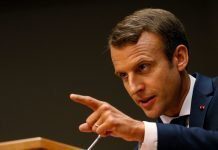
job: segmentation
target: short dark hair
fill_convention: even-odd
[[[149,32],[155,33],[161,36],[165,45],[165,53],[169,61],[171,62],[173,54],[176,48],[179,44],[182,44],[186,46],[189,51],[189,44],[186,35],[184,27],[180,21],[175,15],[168,11],[161,9],[146,8],[141,10],[136,11],[132,14],[126,17],[116,25],[112,31],[112,32],[109,37],[109,48],[110,46],[119,47],[117,48],[122,47],[126,45],[127,44],[136,44],[140,37],[142,33],[146,31]]]

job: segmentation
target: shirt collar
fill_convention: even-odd
[[[191,102],[193,93],[194,85],[196,80],[193,76],[189,75],[190,81],[190,87],[187,95],[184,101],[178,117],[180,116],[189,115],[190,115],[191,106]],[[171,120],[175,118],[178,118],[176,117],[170,117],[165,115],[161,115],[160,117],[163,123],[170,123]]]

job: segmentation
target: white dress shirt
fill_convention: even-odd
[[[143,122],[145,126],[144,140],[143,143],[140,144],[139,149],[142,150],[157,150],[158,137],[157,136],[157,127],[156,123],[152,122],[143,121]],[[193,76],[189,75],[190,81],[190,87],[187,95],[184,101],[178,117],[181,116],[188,115],[190,115],[191,105],[192,98],[194,86],[196,80]],[[164,124],[168,124],[170,123],[172,119],[177,118],[177,117],[171,117],[164,115],[159,116]],[[190,125],[186,126],[189,127],[189,126]]]

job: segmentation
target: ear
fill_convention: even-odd
[[[177,65],[177,69],[180,71],[184,71],[186,68],[188,64],[189,59],[188,50],[186,46],[181,44],[182,45],[179,45],[177,46],[173,56],[174,58],[173,57],[176,67]]]

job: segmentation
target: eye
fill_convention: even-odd
[[[127,73],[126,73],[120,72],[122,73],[118,73],[118,76],[122,79],[128,78],[127,77]]]
[[[139,70],[143,70],[147,68],[147,65],[145,64],[140,64],[138,67]]]
[[[149,68],[149,64],[140,64],[138,67],[138,71],[141,72],[147,71]]]

